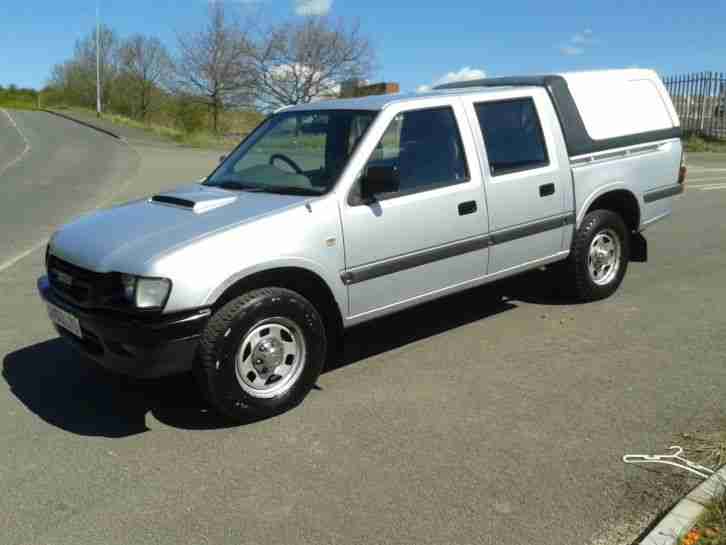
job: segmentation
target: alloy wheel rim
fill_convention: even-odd
[[[297,380],[303,370],[306,354],[305,339],[299,327],[291,320],[280,317],[263,320],[252,327],[239,345],[236,357],[236,374],[240,387],[251,396],[259,398],[269,398],[278,396],[288,391]]]
[[[603,286],[608,284],[616,278],[620,265],[621,256],[622,252],[620,240],[616,233],[611,229],[606,229],[596,234],[591,243],[588,254],[588,269],[591,279],[596,285]]]

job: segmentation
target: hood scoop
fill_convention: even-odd
[[[155,195],[148,200],[153,204],[169,206],[190,211],[196,214],[202,214],[232,203],[239,197],[224,190],[219,190],[215,188],[207,188],[200,186],[191,189],[185,189],[163,194]]]

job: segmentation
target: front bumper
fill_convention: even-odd
[[[55,294],[46,276],[38,278],[38,288],[41,298],[72,314],[79,320],[83,335],[82,340],[59,326],[55,326],[59,334],[84,354],[106,368],[119,373],[142,378],[154,378],[192,370],[199,337],[211,314],[211,309],[198,309],[187,312],[141,319],[110,314],[106,311],[86,310],[70,304]]]

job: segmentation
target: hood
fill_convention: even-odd
[[[84,215],[65,225],[56,232],[50,242],[51,252],[58,257],[78,266],[98,272],[123,272],[143,274],[144,265],[157,256],[173,248],[204,236],[303,204],[310,200],[310,196],[299,196],[231,191],[195,184],[191,184],[141,200]]]

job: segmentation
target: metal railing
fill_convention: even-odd
[[[664,83],[669,92],[680,119],[683,130],[686,135],[697,135],[710,138],[726,139],[726,74],[714,72],[703,72],[671,76],[664,78]]]

